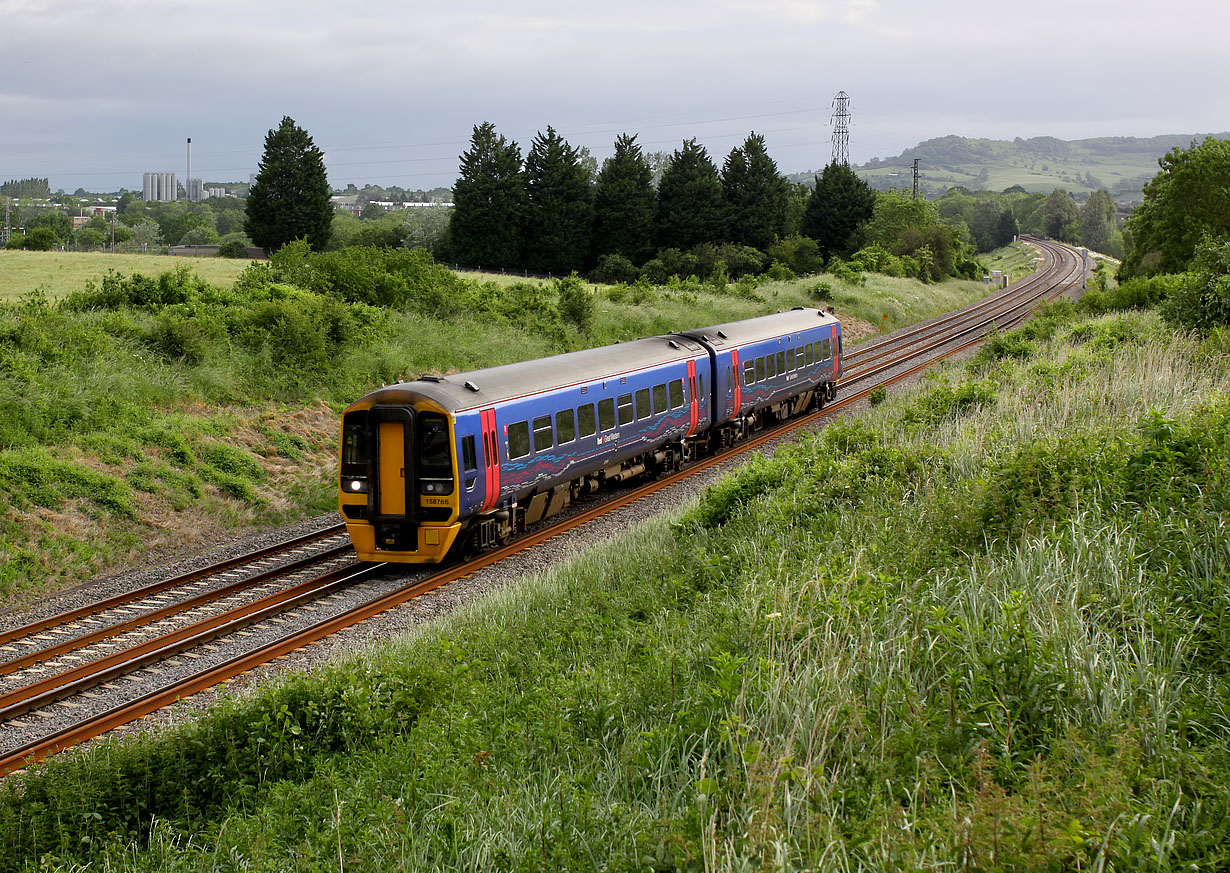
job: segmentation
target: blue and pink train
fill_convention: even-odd
[[[677,469],[704,454],[735,443],[772,421],[784,419],[835,398],[842,357],[840,323],[831,313],[802,308],[763,317],[442,377],[427,376],[376,390],[350,406],[343,415],[338,504],[360,560],[435,564],[452,551],[477,550],[500,542],[606,484]]]

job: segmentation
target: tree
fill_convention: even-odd
[[[557,273],[568,273],[583,268],[589,256],[593,215],[592,175],[581,163],[579,150],[570,145],[549,125],[544,133],[540,132],[533,141],[525,162],[525,181],[527,196],[525,235],[525,263],[531,269]]]
[[[758,248],[763,251],[786,232],[789,185],[779,173],[776,163],[768,155],[764,137],[751,132],[741,147],[732,150],[724,163],[721,180],[726,224],[726,237],[729,241]]]
[[[126,249],[140,251],[146,251],[151,247],[156,247],[162,245],[162,238],[158,224],[150,219],[145,219],[129,227],[130,237],[124,244]]]
[[[25,237],[22,246],[25,250],[38,251],[49,251],[60,245],[62,241],[51,227],[45,225],[32,228]]]
[[[76,245],[84,247],[97,248],[102,246],[106,243],[107,239],[106,235],[100,230],[92,227],[83,227],[76,233]]]
[[[704,148],[693,139],[683,141],[682,147],[674,152],[669,165],[662,174],[658,192],[657,225],[657,243],[660,248],[688,249],[701,243],[717,243],[722,241],[724,227],[722,203],[722,188],[717,169]]]
[[[69,240],[73,232],[72,219],[65,213],[58,210],[40,211],[28,224],[28,228],[32,230],[36,228],[44,227],[52,230],[57,238],[57,243]]]
[[[255,181],[250,190],[246,206],[247,219],[243,228],[255,245],[270,253],[296,239],[305,238],[314,250],[323,249],[329,240],[333,208],[322,153],[307,132],[286,115],[277,130],[271,129],[266,136],[264,151]]]
[[[1106,252],[1110,245],[1117,230],[1117,209],[1113,200],[1104,188],[1092,193],[1087,201],[1078,211],[1079,239],[1081,244],[1099,252]]]
[[[460,156],[460,174],[454,188],[454,208],[449,225],[449,257],[466,265],[494,267],[516,267],[521,265],[523,248],[523,226],[526,204],[526,198],[520,151],[517,144],[496,133],[493,123],[485,122],[474,127],[469,149]]]
[[[835,254],[844,256],[852,253],[855,247],[854,238],[856,231],[874,215],[877,200],[876,193],[845,164],[834,162],[828,165],[816,180],[816,185],[808,202],[802,221],[802,233],[816,241],[824,258]]]
[[[1054,239],[1066,242],[1075,242],[1077,232],[1078,210],[1071,196],[1065,191],[1061,189],[1056,189],[1048,196],[1044,210],[1044,231],[1046,235]]]
[[[9,180],[0,185],[0,195],[17,198],[45,199],[52,196],[48,178],[32,178],[17,180]]]
[[[592,241],[592,253],[595,258],[613,254],[623,256],[635,264],[641,264],[652,255],[656,197],[652,184],[652,170],[634,135],[622,134],[615,141],[613,155],[604,162],[597,178],[594,196],[594,225]]]
[[[1186,150],[1176,148],[1158,161],[1162,170],[1143,188],[1144,200],[1128,220],[1127,227],[1131,242],[1120,271],[1120,278],[1186,270],[1203,235],[1224,236],[1230,234],[1230,141],[1209,138]]]

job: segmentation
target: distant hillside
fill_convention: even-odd
[[[1149,138],[1127,137],[1105,137],[1071,141],[1045,137],[1007,141],[969,138],[953,135],[927,140],[895,157],[873,160],[854,169],[877,190],[911,187],[913,159],[920,159],[920,188],[930,196],[939,196],[952,186],[999,191],[1017,184],[1029,192],[1049,192],[1059,187],[1079,196],[1106,187],[1119,202],[1141,202],[1141,187],[1158,172],[1158,159],[1175,147],[1185,148],[1210,136],[1220,139],[1230,138],[1230,133],[1165,135]],[[798,181],[811,181],[812,174],[797,174]]]

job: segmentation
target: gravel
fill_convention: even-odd
[[[609,540],[644,521],[672,513],[721,476],[752,458],[750,451],[614,511],[595,521],[564,533],[446,586],[227,682],[230,692],[251,690],[287,671],[309,672],[328,661],[360,651],[364,646],[409,632],[476,601],[487,594],[553,568],[572,555]],[[106,686],[106,692],[47,707],[0,728],[0,747],[11,748],[60,721],[76,721],[85,713],[139,696],[173,673],[194,672],[227,659],[252,642],[308,625],[312,620],[425,577],[431,570],[398,566],[369,582],[360,583],[316,610],[298,610],[275,621],[253,625],[246,636],[233,636],[199,653],[199,658],[177,657]],[[0,627],[8,627],[163,579],[306,532],[324,529],[337,522],[337,517],[330,513],[187,556],[166,566],[107,577],[56,595],[25,614],[0,616]],[[219,685],[112,733],[125,735],[183,723],[218,700]],[[767,442],[755,451],[770,457],[779,446],[795,439],[798,429]],[[837,414],[856,414],[869,405],[862,399]],[[906,364],[879,378],[885,379],[911,365]],[[569,508],[566,513],[582,511],[588,503]]]

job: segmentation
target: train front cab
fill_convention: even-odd
[[[339,493],[339,507],[359,560],[375,562],[436,563],[443,559],[463,528],[460,522],[453,420],[444,410],[425,403],[416,408],[408,403],[351,408],[343,417]]]

